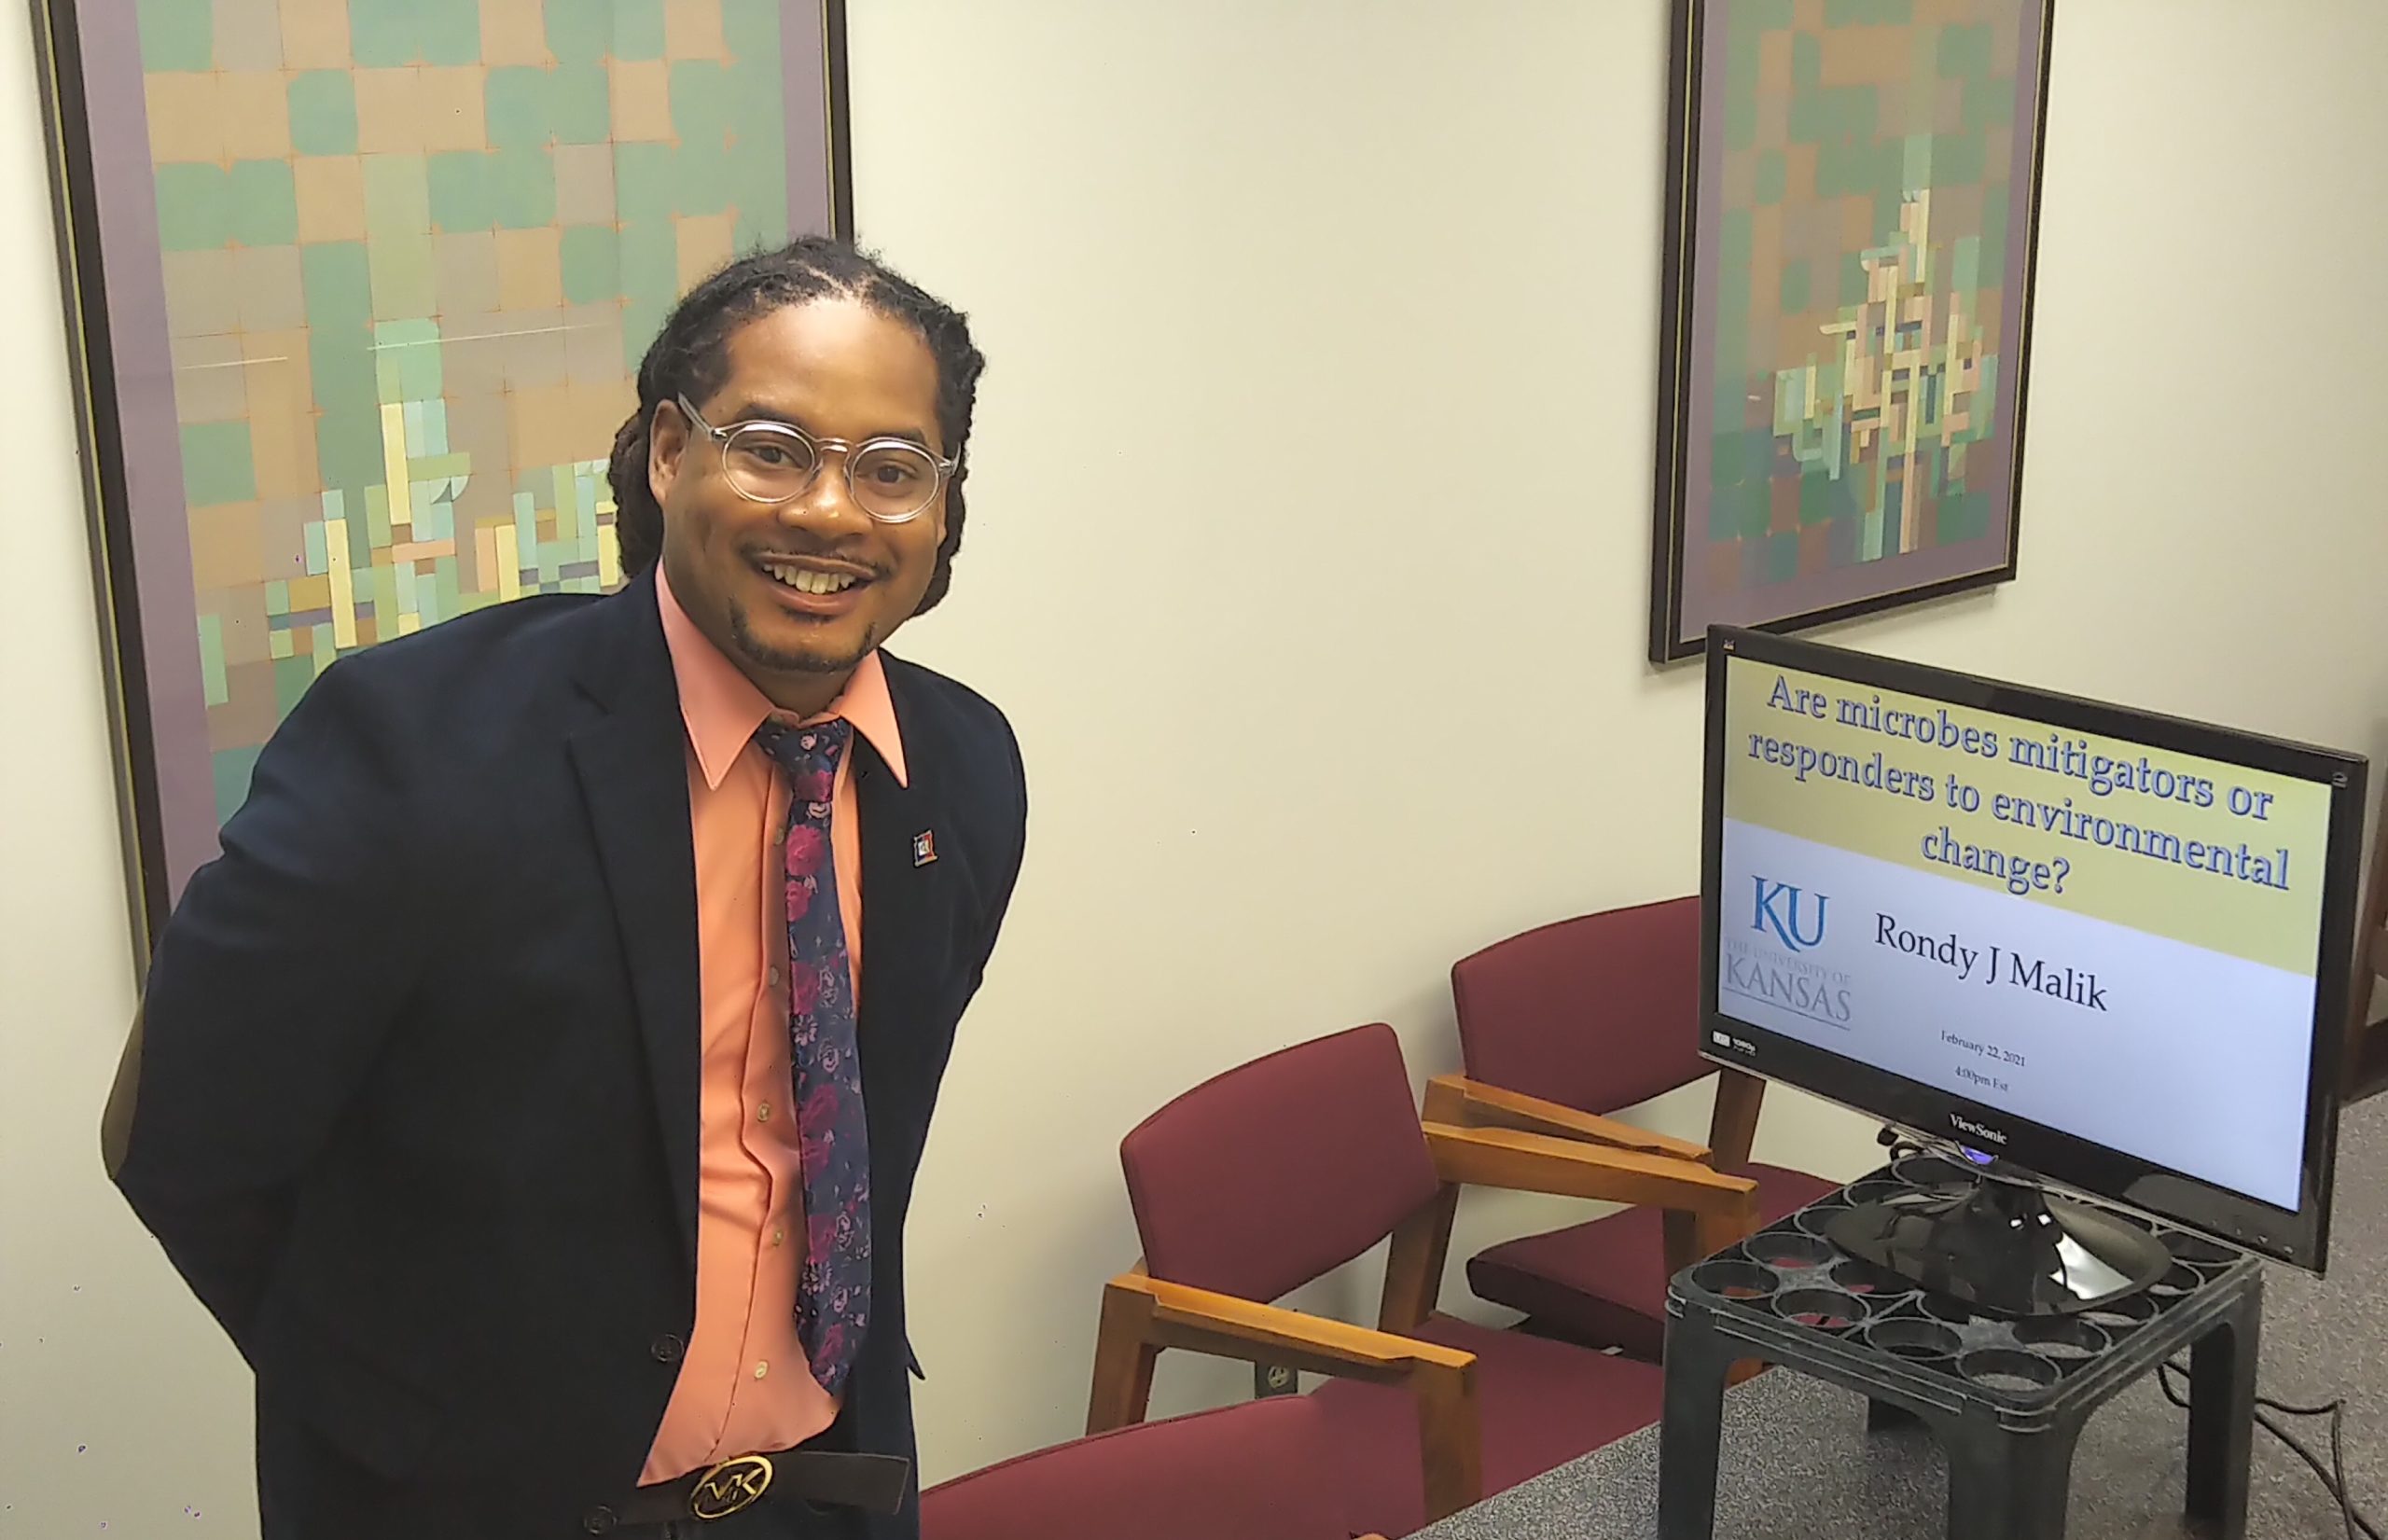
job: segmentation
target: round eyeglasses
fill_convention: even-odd
[[[726,478],[734,491],[749,501],[771,505],[783,504],[803,494],[813,483],[828,452],[835,451],[845,457],[847,483],[854,502],[870,518],[882,523],[902,523],[916,517],[932,504],[958,462],[939,458],[911,440],[889,437],[870,438],[858,444],[837,438],[816,437],[791,424],[756,420],[716,428],[705,421],[684,395],[674,398],[682,414],[718,446]]]

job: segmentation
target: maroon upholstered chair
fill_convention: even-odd
[[[1309,1042],[1231,1070],[1173,1101],[1125,1137],[1121,1157],[1145,1261],[1106,1287],[1088,1427],[1097,1433],[1142,1420],[1159,1352],[1186,1349],[1331,1376],[1311,1397],[1326,1419],[1333,1477],[1350,1530],[1401,1535],[1658,1420],[1662,1388],[1655,1367],[1560,1342],[1464,1324],[1433,1311],[1459,1186],[1471,1184],[1664,1203],[1697,1214],[1696,1228],[1719,1246],[1748,1230],[1752,1184],[1684,1161],[1512,1130],[1422,1126],[1395,1033],[1380,1023]],[[1373,1331],[1275,1307],[1272,1302],[1391,1237],[1384,1291]]]
[[[1289,1396],[1256,1401],[1166,1421],[1138,1424],[1022,1456],[924,1491],[921,1500],[922,1540],[1344,1540],[1350,1535],[1333,1488],[1320,1474],[1334,1457],[1323,1408],[1309,1396]]]
[[[1730,1068],[1722,1070],[1707,1147],[1659,1135],[1605,1116],[1718,1071],[1700,1058],[1700,911],[1697,898],[1682,898],[1567,920],[1504,940],[1455,964],[1451,977],[1465,1074],[1437,1078],[1427,1089],[1427,1117],[1454,1124],[1513,1128],[1712,1166],[1756,1181],[1757,1223],[1769,1224],[1832,1189],[1837,1184],[1802,1172],[1749,1160],[1763,1083]],[[1583,1224],[1496,1245],[1470,1260],[1466,1276],[1478,1297],[1523,1311],[1537,1328],[1654,1362],[1661,1356],[1667,1280],[1707,1250],[1686,1217],[1640,1206]]]

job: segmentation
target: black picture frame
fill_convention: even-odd
[[[2018,571],[2022,458],[2054,0],[1986,0],[1985,9],[2006,8],[2019,39],[2004,160],[2008,171],[1994,361],[2013,360],[1993,372],[1997,425],[1985,437],[1996,453],[1979,502],[1966,492],[1965,518],[1985,520],[1983,535],[1929,548],[1843,561],[1828,519],[1809,520],[1795,465],[1789,472],[1793,510],[1783,509],[1786,451],[1776,441],[1762,455],[1746,444],[1720,451],[1716,421],[1726,395],[1713,341],[1720,306],[1712,286],[1728,218],[1720,212],[1725,182],[1742,176],[1722,141],[1727,114],[1757,116],[1765,104],[1725,57],[1736,21],[1791,17],[1792,49],[1804,57],[1828,49],[1823,0],[1674,0],[1672,23],[1649,622],[1648,660],[1659,666],[1701,653],[1709,626],[1726,624],[1786,633],[2013,580]],[[1761,456],[1770,506],[1762,533],[1744,529],[1729,542],[1714,537],[1714,481],[1720,460],[1740,468],[1728,476],[1738,486]],[[1765,272],[1753,250],[1751,293],[1786,277],[1782,263]],[[1812,189],[1820,154],[1812,144],[1805,158]],[[1779,576],[1788,537],[1795,572]],[[1717,568],[1739,567],[1732,581],[1716,580]],[[1739,435],[1755,432],[1746,409]]]

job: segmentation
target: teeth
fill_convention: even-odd
[[[853,586],[856,580],[852,575],[825,573],[812,570],[785,567],[766,567],[766,571],[777,580],[800,591],[814,594],[826,594],[840,591]]]

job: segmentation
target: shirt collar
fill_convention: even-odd
[[[656,585],[659,608],[675,677],[685,729],[709,789],[718,789],[729,770],[775,708],[751,680],[707,638],[678,603],[659,560]],[[804,719],[809,724],[842,717],[871,744],[900,786],[909,783],[895,710],[879,653],[873,649],[856,667],[840,694],[818,715]]]

